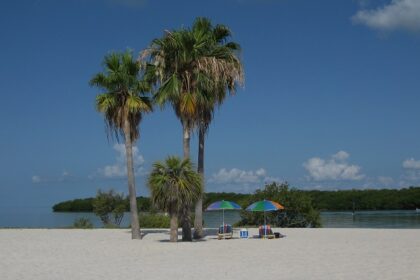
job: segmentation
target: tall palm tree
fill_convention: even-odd
[[[183,29],[170,32],[168,30],[162,38],[154,39],[150,47],[143,51],[140,57],[140,61],[147,61],[146,72],[146,79],[155,84],[156,88],[154,97],[155,101],[163,107],[167,103],[171,104],[177,116],[181,123],[183,131],[183,149],[184,159],[190,158],[190,138],[191,132],[195,124],[196,114],[197,95],[198,95],[197,81],[200,77],[200,73],[198,70],[198,61],[201,57],[205,46],[204,40],[198,41],[188,29]],[[182,228],[182,235],[183,241],[192,240],[190,216],[184,215],[185,220],[181,220]]]
[[[199,115],[198,108],[199,104],[208,104],[211,97],[209,89],[219,88],[227,80],[226,73],[232,74],[235,70],[237,76],[242,78],[242,71],[239,63],[239,67],[232,62],[232,55],[225,50],[238,48],[237,44],[229,42],[218,48],[214,48],[218,44],[222,45],[224,38],[230,34],[228,29],[221,26],[212,27],[210,21],[205,18],[196,18],[191,29],[182,29],[174,31],[167,31],[163,38],[153,40],[151,46],[141,53],[140,60],[146,62],[146,79],[156,85],[155,101],[162,106],[167,103],[171,104],[183,127],[183,150],[185,159],[190,157],[190,135],[192,130],[198,123]],[[192,240],[190,222],[189,218],[182,222],[183,228],[183,240]]]
[[[155,206],[160,209],[168,212],[170,216],[170,242],[177,242],[178,238],[178,216],[186,215],[184,209],[191,207],[202,194],[202,188],[201,179],[188,158],[183,160],[177,157],[171,156],[166,159],[166,162],[158,162],[154,163],[152,171],[148,179],[148,185],[150,189],[152,201]]]
[[[145,93],[149,90],[148,84],[143,81],[139,80],[140,68],[139,64],[134,60],[131,52],[127,51],[123,53],[111,53],[104,58],[104,71],[95,75],[90,81],[90,85],[95,86],[101,89],[102,93],[96,96],[96,106],[98,111],[104,114],[108,137],[115,137],[118,142],[121,136],[125,142],[128,184],[130,207],[131,217],[132,239],[141,239],[141,235],[139,225],[137,203],[136,198],[135,179],[132,146],[139,137],[139,125],[141,121],[143,113],[147,113],[152,111],[152,106],[151,101]]]
[[[225,99],[228,92],[231,94],[235,93],[237,85],[242,85],[243,81],[243,68],[239,58],[240,46],[236,43],[227,40],[231,37],[231,32],[228,27],[219,24],[213,27],[208,19],[201,19],[200,28],[195,32],[206,33],[208,40],[207,44],[209,51],[205,59],[211,59],[215,62],[211,63],[217,67],[211,67],[208,74],[212,78],[210,83],[202,83],[200,92],[202,97],[197,104],[197,116],[196,121],[198,129],[199,140],[198,151],[198,172],[201,176],[203,180],[203,190],[204,188],[204,160],[205,138],[214,115],[215,108],[221,105]],[[194,234],[194,238],[198,239],[203,237],[203,220],[202,215],[203,207],[202,202],[203,200],[201,196],[196,205],[195,209]]]

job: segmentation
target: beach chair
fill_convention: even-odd
[[[272,230],[270,225],[265,225],[267,226],[259,226],[259,238],[264,238],[271,239],[275,238],[275,235]]]
[[[232,226],[228,224],[224,224],[219,227],[218,236],[218,238],[219,240],[224,239],[231,239],[233,236],[233,230]]]

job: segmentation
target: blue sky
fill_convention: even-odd
[[[49,205],[60,200],[94,195],[98,189],[112,188],[126,193],[123,147],[107,140],[102,116],[93,108],[97,89],[88,86],[89,79],[100,70],[103,56],[109,52],[133,49],[136,53],[147,47],[153,38],[162,36],[163,30],[190,26],[196,16],[209,17],[213,23],[227,24],[233,30],[233,39],[242,45],[246,85],[217,112],[206,143],[206,179],[208,191],[252,192],[271,180],[287,180],[293,186],[305,189],[380,188],[397,188],[420,184],[419,70],[420,60],[420,2],[415,0],[352,0],[342,1],[330,0],[308,1],[272,0],[176,1],[126,0],[20,1],[1,1],[0,8],[0,90],[2,106],[0,113],[1,136],[0,155],[0,205]],[[136,149],[137,191],[146,196],[145,177],[153,162],[174,154],[182,155],[181,127],[170,107],[146,116],[141,125],[141,137]],[[197,136],[192,139],[192,159],[196,160]]]

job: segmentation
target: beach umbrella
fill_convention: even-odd
[[[223,214],[223,230],[224,228],[225,223],[224,220],[224,211],[227,210],[241,210],[241,207],[237,204],[234,202],[222,200],[221,201],[217,201],[209,205],[206,209],[206,211],[215,211],[222,210]]]
[[[266,232],[266,219],[265,212],[281,210],[282,209],[284,209],[284,206],[276,202],[268,200],[263,200],[255,202],[246,208],[247,211],[260,212],[264,212],[264,229]]]

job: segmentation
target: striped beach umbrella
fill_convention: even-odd
[[[246,210],[251,211],[265,211],[263,212],[270,211],[276,211],[282,209],[284,209],[284,206],[276,202],[268,200],[263,200],[255,202],[246,208]]]
[[[221,200],[222,201],[217,201],[209,205],[206,209],[206,211],[213,211],[222,210],[223,212],[223,229],[225,224],[224,219],[224,211],[227,210],[240,210],[242,209],[237,203],[229,201]]]
[[[268,200],[263,200],[255,202],[246,208],[247,211],[251,211],[255,212],[260,211],[264,212],[264,228],[266,231],[266,219],[265,212],[271,211],[275,211],[279,210],[284,209],[284,206],[276,202]]]

